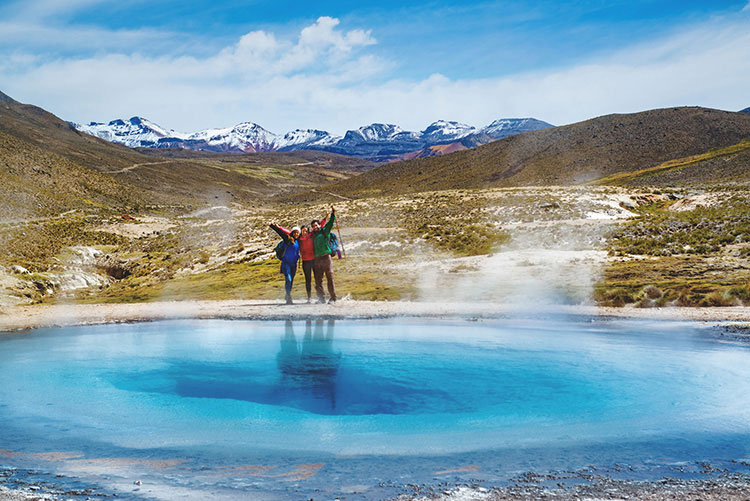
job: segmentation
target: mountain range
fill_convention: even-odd
[[[347,131],[343,137],[333,135],[325,131],[314,129],[297,129],[281,135],[272,133],[256,123],[244,122],[230,128],[208,129],[192,133],[186,133],[164,128],[142,117],[134,116],[128,120],[116,119],[106,123],[92,122],[85,125],[70,123],[78,130],[112,142],[120,143],[133,148],[175,148],[226,153],[246,153],[283,152],[303,150],[317,150],[362,158],[373,161],[382,162],[437,155],[469,148],[523,132],[548,128],[553,125],[533,118],[521,118],[499,119],[484,127],[480,128],[452,121],[438,120],[419,132],[407,131],[396,125],[376,123]]]
[[[448,155],[416,159],[384,165],[328,186],[325,191],[350,197],[471,188],[592,184],[678,186],[750,183],[750,113],[733,112],[697,107],[678,107],[652,110],[628,114],[612,114],[572,124],[515,135],[465,151],[459,151]],[[310,200],[320,196],[300,193],[297,200]]]
[[[79,208],[169,206],[193,207],[230,201],[252,205],[259,200],[314,201],[333,193],[339,198],[452,189],[498,187],[597,184],[649,184],[655,186],[701,186],[750,183],[750,114],[695,107],[667,108],[628,114],[608,115],[573,124],[516,134],[468,150],[451,152],[460,141],[429,147],[441,150],[441,155],[379,165],[363,159],[322,151],[271,152],[242,155],[168,147],[134,149],[87,134],[41,108],[16,101],[0,92],[0,214],[16,217],[42,216]],[[404,133],[393,126],[363,128],[340,139],[370,145],[378,138],[400,136]],[[441,134],[447,129],[442,125],[417,133],[420,137]]]

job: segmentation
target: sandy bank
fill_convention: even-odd
[[[546,306],[541,310],[522,305],[486,303],[402,302],[368,301],[341,301],[334,305],[298,304],[290,305],[269,301],[247,300],[228,300],[224,301],[185,301],[124,304],[84,304],[14,306],[0,309],[0,332],[48,326],[76,325],[173,319],[201,319],[210,318],[271,320],[276,319],[297,319],[320,318],[357,319],[403,317],[444,318],[499,318],[518,315],[527,316],[543,313],[552,314],[587,315],[601,317],[607,316],[659,320],[682,320],[716,322],[750,322],[750,307],[680,308],[613,308],[590,306]]]

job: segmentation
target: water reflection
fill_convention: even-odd
[[[303,335],[300,323],[286,322],[281,337],[276,330],[271,337],[256,336],[251,332],[245,337],[238,337],[242,344],[228,345],[221,357],[201,353],[191,357],[169,359],[162,367],[124,372],[109,371],[107,377],[116,388],[136,392],[172,394],[187,398],[228,399],[296,409],[315,414],[328,415],[359,415],[464,412],[472,408],[473,402],[463,398],[464,381],[477,381],[488,378],[486,369],[457,366],[459,374],[446,378],[446,367],[456,367],[456,359],[452,351],[425,356],[424,346],[405,344],[403,350],[393,352],[382,348],[390,345],[365,345],[354,343],[339,331],[339,343],[347,352],[346,360],[342,363],[342,353],[334,348],[335,320],[306,321]],[[486,395],[498,390],[497,380],[493,377]],[[501,398],[507,399],[507,389]]]
[[[315,399],[324,401],[331,411],[336,411],[336,380],[341,361],[341,353],[334,351],[333,347],[335,320],[315,320],[314,330],[312,320],[306,320],[305,333],[301,343],[298,342],[294,333],[294,327],[291,321],[286,322],[284,335],[280,342],[280,350],[277,356],[277,365],[281,374],[279,392],[298,391],[309,391]]]

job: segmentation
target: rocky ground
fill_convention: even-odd
[[[745,501],[750,495],[750,476],[741,474],[724,474],[715,478],[707,479],[684,480],[672,478],[667,478],[654,482],[631,481],[614,479],[609,476],[587,472],[568,472],[563,474],[541,475],[529,471],[515,478],[507,487],[484,488],[476,484],[432,487],[411,486],[413,492],[394,498],[399,501],[426,500],[459,501],[515,501],[536,499],[541,500],[621,500],[632,499],[652,501],[680,501],[689,499],[711,501]]]
[[[541,474],[529,471],[518,474],[502,486],[483,487],[481,481],[453,482],[447,481],[429,484],[401,484],[397,482],[388,482],[387,489],[402,493],[389,499],[393,501],[466,501],[577,500],[621,500],[634,499],[652,501],[704,500],[709,501],[745,501],[750,495],[750,475],[739,473],[731,473],[702,462],[697,467],[704,469],[700,477],[689,479],[665,477],[657,481],[622,480],[592,468],[575,471],[558,472]],[[17,501],[46,501],[118,498],[117,493],[108,493],[99,489],[83,487],[63,488],[54,483],[34,480],[35,470],[0,469],[0,500]],[[235,494],[217,496],[217,499],[231,499]],[[137,480],[133,486],[137,487],[141,484]]]
[[[341,296],[361,300],[418,300],[523,302],[525,297],[551,303],[656,306],[729,306],[750,303],[748,252],[745,191],[657,190],[598,187],[547,187],[482,190],[457,190],[358,200],[335,200],[346,258],[334,261]],[[290,227],[324,215],[329,204],[264,206],[218,205],[181,213],[105,214],[69,213],[50,218],[0,226],[0,307],[36,303],[127,303],[166,300],[275,299],[283,295],[277,262],[271,254],[277,238],[264,224],[269,219]],[[297,291],[303,294],[299,277]]]
[[[334,305],[301,304],[287,305],[280,301],[248,300],[154,302],[129,304],[42,304],[5,308],[0,316],[0,331],[8,332],[40,327],[176,319],[205,319],[209,318],[262,320],[323,318],[348,319],[365,319],[403,317],[416,318],[457,318],[484,319],[546,315],[576,315],[603,318],[627,318],[657,320],[695,321],[731,325],[731,330],[727,332],[738,339],[745,335],[744,324],[750,321],[750,307],[668,308],[601,307],[592,305],[529,305],[524,303],[399,301],[360,301],[345,299]]]

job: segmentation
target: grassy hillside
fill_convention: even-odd
[[[4,94],[0,98],[0,132],[22,141],[25,149],[36,148],[58,156],[83,168],[106,174],[119,181],[126,191],[148,193],[147,198],[166,199],[176,203],[201,204],[212,203],[216,200],[247,203],[279,192],[327,183],[343,179],[374,166],[369,162],[338,155],[316,152],[272,153],[260,155],[228,155],[167,150],[135,150],[82,133],[63,120],[38,107],[19,103]]]
[[[738,145],[750,138],[750,115],[696,107],[683,107],[647,111],[633,114],[609,115],[570,125],[520,134],[479,147],[442,156],[418,159],[383,166],[353,178],[332,185],[326,190],[337,194],[363,196],[461,188],[472,188],[582,184],[624,173],[634,173],[659,166],[664,163]],[[720,167],[736,169],[747,180],[749,168],[740,150],[723,156],[724,162]],[[680,182],[690,181],[688,174]]]
[[[250,165],[275,165],[281,167],[302,167],[307,168],[311,166],[339,171],[363,172],[375,168],[378,164],[359,158],[312,150],[304,150],[289,152],[277,152],[242,154],[206,152],[175,148],[156,149],[152,148],[135,148],[138,152],[147,155],[173,159],[177,158]]]
[[[0,221],[52,216],[67,211],[81,209],[98,211],[103,208],[120,207],[137,207],[150,203],[164,202],[156,193],[139,193],[130,186],[115,179],[82,166],[60,155],[48,151],[4,132],[0,132]]]

